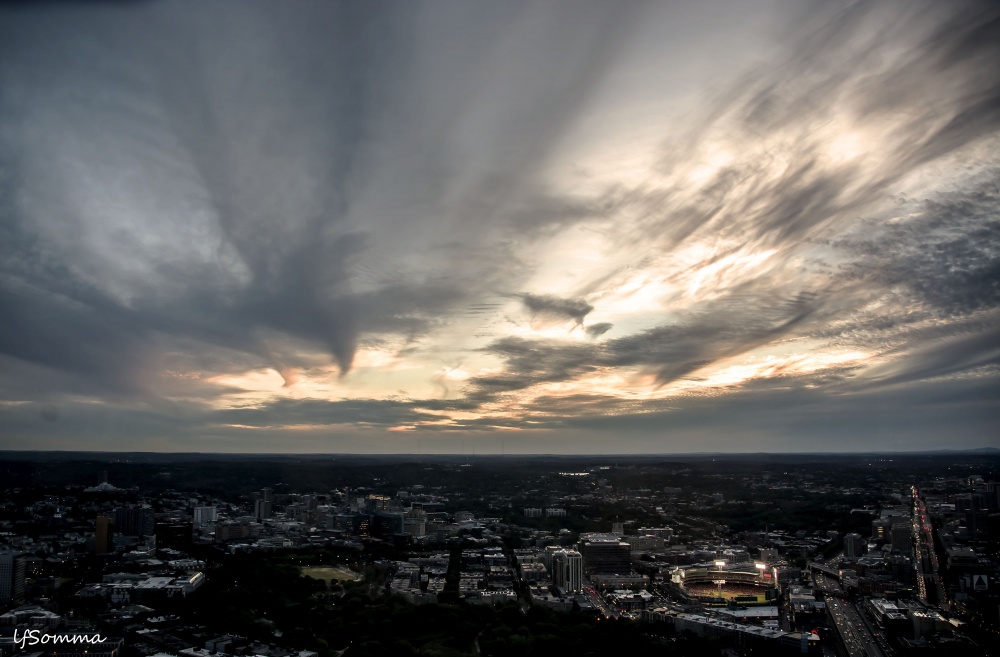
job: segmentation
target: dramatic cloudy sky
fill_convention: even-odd
[[[191,2],[117,1],[0,3],[0,448],[276,452],[622,452],[895,450],[1000,446],[1000,11],[996,2],[933,1],[497,2]]]

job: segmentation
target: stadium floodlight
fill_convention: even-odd
[[[726,562],[724,561],[718,560],[720,561],[715,561],[714,564],[716,566],[721,570],[726,564]]]

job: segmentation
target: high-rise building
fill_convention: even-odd
[[[913,581],[914,573],[914,567],[912,559],[908,556],[904,555],[891,555],[888,560],[889,566],[894,578],[899,581],[908,583]]]
[[[0,550],[0,606],[19,603],[23,602],[25,585],[26,563],[21,553],[9,550]]]
[[[988,503],[986,508],[993,510],[1000,508],[1000,482],[996,481],[989,481],[986,485],[986,494]]]
[[[627,543],[622,543],[618,537],[609,535],[594,535],[581,544],[581,551],[587,571],[591,573],[624,575],[631,572],[631,546]]]
[[[891,531],[892,552],[898,552],[905,555],[911,554],[913,549],[913,531],[908,520],[898,521],[893,523]]]
[[[225,542],[231,540],[251,538],[259,535],[258,525],[253,524],[245,519],[241,521],[221,521],[216,525],[215,538],[216,542]]]
[[[564,549],[557,545],[546,545],[542,554],[542,562],[551,573],[553,566],[553,554]]]
[[[557,550],[552,556],[554,584],[564,593],[571,592],[580,592],[583,588],[583,556],[576,550]]]
[[[554,585],[559,586],[565,583],[565,549],[559,548],[548,553],[549,563],[549,570],[551,574],[551,580]],[[556,547],[554,546],[546,546],[549,547]]]
[[[194,508],[194,523],[197,525],[203,525],[218,521],[218,509],[214,506],[200,506]]]
[[[116,508],[114,516],[115,531],[120,535],[145,537],[153,535],[155,531],[155,515],[153,509],[147,506],[129,506]]]
[[[98,516],[96,519],[95,534],[95,554],[107,554],[113,551],[112,533],[113,519],[105,516]]]
[[[404,532],[413,536],[424,536],[426,532],[427,513],[421,509],[412,509],[405,513],[404,524],[403,526]]]
[[[386,538],[398,534],[404,533],[405,516],[403,512],[399,511],[378,510],[373,513],[370,529],[372,535],[378,538]]]
[[[260,499],[255,501],[255,517],[257,521],[262,521],[272,517],[272,502],[266,499]]]
[[[887,518],[880,518],[872,521],[872,534],[871,538],[880,542],[888,541],[890,537],[891,521]]]
[[[367,514],[355,514],[352,520],[352,533],[357,536],[366,537],[370,537],[372,534],[372,517]]]
[[[866,542],[860,534],[856,533],[847,533],[844,538],[844,557],[848,559],[859,559],[865,552]]]
[[[181,550],[186,550],[190,548],[192,543],[193,529],[193,524],[190,522],[186,522],[178,518],[174,518],[155,523],[155,528],[156,544],[158,548],[169,548]]]

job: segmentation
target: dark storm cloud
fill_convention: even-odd
[[[223,80],[201,80],[191,88],[164,89],[158,82],[197,78],[205,62],[187,60],[171,71],[175,59],[200,52],[188,34],[143,13],[113,13],[112,8],[55,8],[13,16],[3,38],[7,64],[3,69],[5,114],[23,122],[23,134],[4,133],[4,152],[13,172],[4,225],[19,238],[7,242],[15,252],[5,273],[6,308],[13,310],[0,346],[6,353],[51,367],[85,371],[96,383],[135,388],[152,345],[149,334],[160,332],[248,350],[280,368],[287,359],[253,333],[257,328],[271,326],[325,346],[346,371],[354,349],[355,317],[354,301],[342,288],[345,261],[364,243],[354,235],[323,234],[312,216],[262,216],[269,208],[265,198],[287,196],[287,190],[265,192],[274,182],[265,176],[243,182],[260,190],[256,198],[227,198],[226,203],[214,202],[222,233],[195,236],[236,248],[233,254],[215,246],[215,263],[177,252],[176,260],[123,239],[116,252],[87,249],[87,232],[96,229],[77,220],[86,198],[76,198],[54,177],[31,163],[32,116],[19,113],[18,97],[63,96],[66,116],[79,119],[79,136],[63,134],[65,140],[97,139],[89,155],[100,168],[100,158],[133,158],[133,164],[181,193],[203,184],[210,197],[219,201],[220,178],[258,175],[221,157],[212,161],[206,153],[228,138],[249,144],[263,135],[240,123],[237,111],[214,119],[231,121],[245,132],[241,135],[211,129],[194,118],[212,120],[192,109],[187,121],[176,119],[174,101],[207,106],[206,87],[217,87]],[[131,276],[126,284],[137,293],[125,302],[113,291],[116,281],[100,280],[103,262],[113,262],[130,253],[151,260],[147,276]],[[76,252],[61,250],[45,234],[55,232],[80,234]],[[35,56],[31,35],[38,30],[56,32],[47,52]],[[160,43],[177,57],[150,58],[165,68],[136,69]],[[147,40],[140,44],[129,40],[130,27],[140,25]],[[185,147],[182,158],[165,143],[179,138]],[[97,186],[79,191],[88,196],[114,191]],[[166,124],[155,103],[160,99],[171,121]],[[102,102],[94,102],[88,83],[102,96]],[[80,20],[74,28],[59,19]],[[204,244],[190,243],[185,250],[195,250]],[[271,164],[280,170],[280,153]],[[184,170],[187,162],[194,162],[195,170]],[[233,262],[243,269],[234,276]],[[50,266],[62,259],[68,266]],[[42,212],[55,209],[55,218]],[[236,278],[251,279],[241,286]]]
[[[995,366],[1000,365],[1000,313],[994,313],[991,323],[987,330],[963,336],[956,336],[914,349],[906,358],[895,364],[874,369],[868,377],[875,385],[890,385],[939,377],[976,370],[989,366],[994,366],[994,371],[988,373],[996,376]]]
[[[525,307],[536,317],[544,319],[573,319],[578,325],[582,325],[586,315],[593,310],[593,306],[581,299],[569,299],[546,295],[522,294],[521,299]]]
[[[155,409],[148,406],[131,404],[119,405],[106,397],[103,404],[75,401],[63,401],[58,406],[29,404],[10,406],[0,404],[0,423],[4,428],[0,440],[0,449],[44,449],[120,451],[124,449],[147,450],[196,450],[207,451],[205,442],[200,439],[199,432],[205,427],[199,410],[179,403],[167,408]],[[125,446],[119,433],[123,427],[127,428],[129,441]],[[45,436],[44,444],[39,442],[39,435]],[[215,443],[214,448],[222,447]]]
[[[599,323],[593,324],[586,327],[586,333],[591,337],[599,337],[613,328],[613,324],[608,322],[601,322]]]
[[[692,373],[701,367],[716,360],[736,355],[786,336],[814,314],[818,301],[812,295],[802,295],[784,300],[735,294],[720,301],[707,304],[682,323],[655,328],[635,335],[606,342],[605,364],[615,366],[639,366],[653,371],[659,384],[666,384]]]
[[[129,449],[148,450],[208,451],[209,442],[213,451],[339,451],[349,444],[351,451],[376,449],[368,430],[378,436],[394,425],[433,421],[441,418],[433,410],[450,410],[463,406],[463,402],[448,403],[366,399],[333,401],[317,399],[273,399],[251,407],[214,410],[197,403],[173,402],[166,405],[99,404],[71,401],[61,403],[58,408],[52,404],[0,405],[0,421],[6,429],[0,439],[0,449],[23,449],[41,431],[45,432],[51,448],[119,450],[122,444],[114,434],[126,426],[130,433]],[[296,436],[284,435],[289,430]]]
[[[782,389],[751,390],[735,393],[721,401],[716,397],[693,398],[656,412],[594,415],[585,418],[568,411],[557,426],[575,435],[580,443],[589,443],[587,432],[602,436],[611,431],[621,438],[619,445],[631,447],[635,452],[708,451],[802,451],[809,452],[935,450],[947,447],[957,449],[981,445],[981,436],[995,435],[1000,425],[995,409],[998,399],[997,389],[977,381],[957,380],[912,388],[903,396],[896,390],[884,390],[860,396],[830,396],[820,389],[795,386]],[[732,421],[730,430],[721,432],[712,417],[721,413]],[[960,417],[966,430],[959,435],[955,431],[955,421]]]
[[[1000,303],[1000,193],[996,181],[1000,171],[989,171],[989,181],[969,191],[951,193],[934,200],[901,203],[900,212],[910,211],[917,216],[893,223],[867,223],[857,234],[835,242],[835,246],[858,258],[844,269],[845,276],[884,289],[903,288],[914,299],[922,301],[942,316],[963,315],[980,310],[996,308]]]
[[[0,353],[47,368],[62,370],[78,377],[92,380],[107,391],[120,393],[141,390],[144,384],[136,375],[137,366],[145,357],[141,342],[147,329],[133,315],[99,295],[82,294],[73,299],[57,292],[38,288],[25,281],[8,279],[0,283],[0,304],[5,318],[0,323]],[[29,390],[33,387],[26,381],[21,384]]]
[[[343,224],[353,175],[363,166],[362,150],[371,128],[366,120],[387,83],[385,73],[395,55],[406,49],[405,34],[399,25],[406,17],[347,3],[332,3],[286,14],[268,6],[249,6],[235,16],[218,4],[181,16],[163,16],[181,28],[162,32],[142,49],[155,89],[162,99],[169,127],[181,142],[216,214],[222,234],[249,270],[250,281],[241,291],[242,302],[235,305],[235,321],[269,326],[322,344],[345,372],[351,367],[359,330],[359,309],[378,318],[378,299],[370,294],[366,304],[351,294],[349,267],[366,250],[367,236]],[[189,47],[177,47],[177,35],[188,41]]]
[[[577,344],[567,345],[563,342],[507,337],[490,345],[486,350],[504,360],[505,368],[503,373],[471,378],[470,383],[478,393],[488,398],[495,394],[523,389],[539,383],[566,380],[594,370],[597,365],[597,353],[593,344]]]
[[[486,350],[504,360],[504,373],[470,379],[475,395],[481,394],[487,396],[522,389],[540,383],[568,380],[600,368],[622,367],[637,368],[653,373],[658,384],[663,385],[687,376],[703,366],[721,358],[736,355],[785,336],[813,314],[816,300],[807,294],[783,301],[734,293],[720,301],[704,304],[682,321],[601,343],[568,343],[561,341],[509,337],[491,344]]]
[[[51,404],[45,404],[40,408],[39,413],[41,418],[49,422],[53,422],[57,420],[59,416],[58,406]]]
[[[870,379],[882,385],[955,374],[996,363],[1000,316],[1000,196],[996,187],[994,171],[990,171],[986,181],[969,190],[948,193],[933,201],[901,201],[897,212],[907,216],[899,221],[868,222],[833,246],[854,258],[839,269],[847,289],[891,294],[891,308],[906,308],[906,312],[859,313],[845,316],[837,325],[817,329],[814,335],[843,344],[879,349],[900,361],[875,369]]]
[[[284,371],[304,363],[293,341],[330,353],[344,373],[350,369],[360,335],[384,332],[413,336],[426,332],[444,312],[492,283],[509,265],[471,254],[493,216],[514,216],[524,204],[502,210],[501,198],[516,197],[572,109],[584,98],[630,13],[596,5],[546,8],[513,4],[474,11],[414,4],[301,3],[292,12],[267,3],[246,3],[237,13],[224,3],[201,3],[196,11],[170,2],[129,5],[6,7],[0,49],[0,110],[7,119],[0,141],[3,228],[8,244],[3,296],[14,317],[0,336],[2,353],[50,367],[88,371],[110,385],[127,386],[143,376],[140,365],[158,348],[147,337],[154,332],[248,352],[256,362]],[[99,198],[104,185],[120,184],[156,209],[188,214],[170,229],[134,213],[114,232],[115,199]],[[435,205],[463,169],[473,175],[456,197],[464,213],[483,213],[484,224],[439,238]],[[491,150],[487,166],[462,161],[453,133],[456,126]],[[392,266],[415,249],[439,250],[450,241],[439,263],[416,273]],[[71,185],[89,165],[123,179]],[[365,196],[381,186],[388,216],[369,215]],[[543,59],[521,49],[543,34],[551,49]],[[144,240],[145,231],[177,244],[162,251]],[[58,153],[69,165],[53,173],[41,159]],[[144,263],[131,269],[115,261],[128,254]],[[67,263],[36,278],[33,267]],[[487,114],[484,124],[470,118],[475,110]],[[84,218],[82,199],[97,208]],[[490,118],[499,99],[509,107]],[[407,206],[421,208],[417,216],[405,216]],[[581,318],[580,309],[559,308]],[[534,61],[529,72],[518,60]]]

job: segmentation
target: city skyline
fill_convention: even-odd
[[[700,3],[255,3],[6,3],[0,11],[0,449],[287,453],[619,453],[895,451],[997,447],[1000,402],[1000,11],[988,2],[809,2],[775,1]]]

